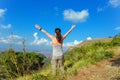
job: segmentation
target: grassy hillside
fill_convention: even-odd
[[[58,71],[57,74],[58,75],[54,76],[50,73],[52,73],[51,69],[51,65],[47,63],[47,64],[42,70],[35,72],[33,72],[30,76],[29,74],[24,76],[21,76],[13,79],[20,80],[71,80],[71,78],[75,75],[84,67],[94,64],[96,64],[96,62],[98,62],[102,60],[110,58],[114,56],[114,51],[119,49],[120,43],[120,35],[118,35],[113,38],[96,39],[94,40],[89,41],[85,41],[81,44],[76,47],[75,47],[70,50],[68,50],[65,54],[65,60],[64,64],[65,68],[65,72],[64,76],[61,76],[59,69],[58,67]]]
[[[82,43],[78,45],[78,47],[87,46],[89,46],[95,43],[97,43],[101,42],[102,43],[111,42],[113,38],[95,38],[97,39],[90,40],[86,40],[82,42]]]
[[[72,47],[69,48],[68,51],[73,49],[74,48],[75,48],[78,47],[76,48],[84,46],[89,46],[95,43],[107,43],[112,41],[114,39],[112,38],[95,38],[97,39],[90,40],[86,40],[76,46]]]

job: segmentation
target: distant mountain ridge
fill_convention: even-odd
[[[95,38],[97,39],[90,40],[86,40],[82,42],[82,43],[78,45],[79,47],[89,45],[91,45],[97,42],[108,42],[112,41],[113,38]]]
[[[88,46],[98,42],[104,42],[102,43],[107,42],[109,42],[113,40],[113,38],[95,38],[97,39],[87,40],[86,40],[76,46],[72,47],[70,47],[69,46],[68,51],[71,50],[76,47]]]

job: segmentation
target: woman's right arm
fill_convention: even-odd
[[[37,24],[34,26],[39,30],[44,33],[51,39],[53,38],[53,36],[43,29]]]
[[[76,25],[72,25],[72,26],[68,31],[63,37],[63,40],[67,37],[70,32],[76,27]]]

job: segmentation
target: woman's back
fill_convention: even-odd
[[[58,42],[58,41],[56,37],[54,37],[56,36],[52,37],[52,46],[62,46],[63,42],[63,40],[60,42],[62,43]]]

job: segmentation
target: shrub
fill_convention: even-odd
[[[0,55],[1,58],[0,61],[1,64],[0,63],[0,67],[1,65],[4,66],[4,69],[2,66],[2,70],[4,70],[3,72],[7,75],[5,76],[10,75],[8,76],[12,78],[16,77],[21,76],[32,73],[32,71],[36,71],[41,69],[43,65],[43,62],[42,62],[44,59],[46,57],[40,54],[37,54],[33,52],[24,53],[23,55],[23,52],[14,52],[14,51],[10,49],[10,50],[2,52]]]
[[[113,52],[105,52],[105,58],[111,58],[115,55],[114,54]]]
[[[112,46],[120,46],[120,34],[119,34],[115,36],[111,42]]]

